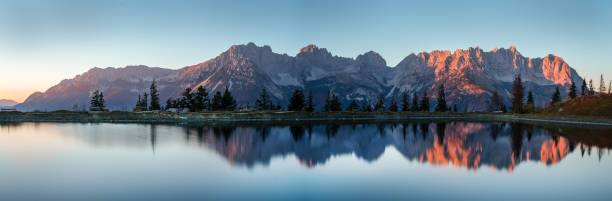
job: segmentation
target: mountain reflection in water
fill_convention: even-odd
[[[93,124],[102,127],[86,132],[79,132],[86,124],[74,125],[71,132],[60,132],[80,141],[84,141],[93,146],[117,146],[135,148],[151,148],[154,153],[158,146],[162,146],[171,139],[183,141],[190,145],[212,150],[227,159],[230,164],[251,168],[257,165],[267,166],[274,157],[294,155],[302,165],[313,168],[324,164],[334,156],[354,154],[357,158],[369,162],[375,161],[382,156],[388,147],[393,147],[409,161],[440,166],[450,166],[469,169],[477,169],[484,167],[512,172],[521,162],[535,161],[545,165],[553,165],[558,163],[578,147],[582,155],[591,153],[594,147],[599,150],[600,157],[603,149],[608,149],[611,141],[608,135],[589,134],[576,137],[576,129],[567,132],[558,127],[543,127],[514,123],[433,122],[398,122],[400,123],[356,124],[269,125],[195,126],[187,126],[132,124]],[[0,125],[3,132],[10,133],[11,129],[19,129],[20,125]],[[595,136],[595,139],[583,138],[587,136]]]
[[[407,160],[436,165],[463,167],[469,169],[477,169],[483,166],[511,171],[523,161],[538,161],[549,166],[559,162],[579,145],[546,129],[520,124],[492,123],[440,122],[434,123],[424,122],[417,123],[364,125],[320,125],[273,127],[185,127],[184,130],[187,140],[196,142],[202,146],[213,150],[225,157],[231,164],[251,167],[257,164],[267,165],[276,156],[295,154],[302,164],[309,167],[325,164],[332,156],[347,154],[355,154],[358,158],[371,162],[382,156],[388,146],[395,147]]]

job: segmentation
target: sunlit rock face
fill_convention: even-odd
[[[501,170],[512,171],[521,163],[527,161],[538,161],[546,165],[556,164],[575,148],[566,138],[553,136],[543,129],[519,125],[466,123],[431,123],[425,122],[417,124],[381,125],[364,125],[342,126],[335,125],[319,126],[295,126],[267,128],[191,128],[186,131],[201,140],[200,144],[227,158],[231,164],[252,167],[258,164],[268,165],[274,157],[281,156],[295,155],[301,164],[310,167],[324,164],[334,156],[352,155],[369,162],[374,162],[385,153],[388,147],[393,147],[409,161],[439,166],[449,166],[468,169],[477,169],[484,167]]]
[[[493,92],[497,90],[507,104],[510,95],[511,85],[514,76],[521,74],[527,91],[532,90],[538,107],[548,103],[555,87],[568,88],[572,81],[580,86],[582,79],[562,58],[552,55],[541,58],[530,58],[522,56],[515,47],[494,49],[490,51],[485,51],[477,47],[453,51],[436,51],[410,54],[394,67],[390,67],[380,54],[370,51],[353,58],[336,56],[326,49],[311,44],[301,49],[296,56],[275,53],[270,46],[258,46],[253,43],[242,45],[234,45],[218,56],[202,63],[174,70],[141,66],[131,66],[123,68],[95,68],[72,79],[67,79],[43,92],[33,93],[23,104],[17,105],[18,110],[44,110],[71,109],[75,105],[87,105],[91,92],[98,89],[105,93],[108,105],[111,110],[129,110],[133,108],[138,94],[147,91],[150,83],[155,78],[158,82],[162,101],[170,97],[179,97],[186,87],[195,88],[201,86],[213,92],[227,88],[235,94],[238,104],[252,104],[262,89],[267,89],[274,101],[286,105],[294,89],[302,89],[313,92],[315,104],[321,108],[329,90],[337,95],[345,106],[351,100],[375,102],[381,94],[390,102],[392,98],[398,99],[402,92],[421,94],[426,91],[434,101],[439,87],[445,85],[448,105],[456,104],[460,110],[489,110],[488,102]],[[564,97],[566,90],[560,90]]]

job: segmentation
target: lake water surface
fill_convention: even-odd
[[[0,200],[267,200],[566,200],[612,200],[612,194],[612,129],[601,128],[538,126],[510,123],[448,122],[391,122],[372,124],[357,124],[267,125],[261,124],[213,126],[181,125],[49,123],[0,124]]]

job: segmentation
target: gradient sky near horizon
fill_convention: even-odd
[[[612,44],[612,1],[419,1],[329,1],[307,0],[285,1],[114,1],[54,1],[10,1],[0,0],[0,99],[8,98],[21,102],[34,91],[43,91],[65,79],[71,78],[93,67],[120,67],[139,64],[175,69],[199,63],[215,57],[232,45],[254,42],[258,45],[270,45],[274,52],[295,55],[299,49],[309,44],[316,44],[339,56],[354,57],[370,50],[379,52],[390,66],[394,66],[407,55],[424,51],[461,49],[478,46],[488,51],[496,47],[516,46],[519,52],[528,57],[543,57],[550,53],[560,56],[582,75],[598,84],[600,73],[612,80],[612,65],[609,61]]]

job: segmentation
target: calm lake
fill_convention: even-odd
[[[331,124],[293,125],[261,124],[210,126],[184,125],[45,123],[0,124],[0,200],[243,200],[490,200],[610,200],[612,196],[612,128],[539,126],[511,123],[447,122],[389,122],[372,124]]]

